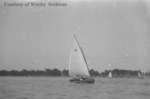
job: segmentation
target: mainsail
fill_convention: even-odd
[[[73,45],[73,49],[72,49],[70,58],[69,67],[69,75],[72,76],[90,76],[86,60],[82,49],[81,46],[80,46],[78,41],[75,35],[73,36],[74,38],[73,37],[74,40]]]

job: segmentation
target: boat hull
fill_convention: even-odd
[[[85,78],[87,79],[79,78],[73,78],[69,80],[70,82],[75,83],[89,83],[90,84],[95,83],[95,79],[91,78]]]

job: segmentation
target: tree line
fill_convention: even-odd
[[[56,68],[55,69],[51,69],[39,70],[25,70],[27,69],[19,70],[0,70],[0,76],[69,76],[69,73],[67,69],[61,70],[60,70]],[[91,75],[96,76],[100,75],[99,74],[99,72],[92,69],[92,70],[89,71]]]
[[[69,76],[69,73],[67,69],[62,70],[56,69],[58,68],[50,69],[46,68],[48,69],[42,70],[25,70],[27,69],[19,70],[0,70],[0,76]],[[138,77],[140,73],[140,75],[145,75],[150,76],[150,72],[144,73],[143,73],[139,70],[124,70],[118,69],[110,70],[106,70],[103,72],[101,72],[101,73],[93,69],[92,68],[89,72],[91,76],[98,77],[108,77],[109,72],[111,72],[113,77]]]
[[[61,70],[60,70],[56,68],[55,69],[51,69],[39,70],[25,70],[27,69],[19,70],[0,70],[0,76],[69,76],[69,73],[67,69]],[[97,71],[92,69],[88,72],[93,76],[98,76],[101,74]]]
[[[55,68],[56,69],[52,69],[38,70],[25,70],[27,69],[19,70],[0,70],[0,76],[61,76],[62,75],[67,76],[68,75],[68,71],[64,69],[63,71],[62,69],[62,71]]]

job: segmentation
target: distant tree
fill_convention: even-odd
[[[62,71],[62,76],[69,76],[69,71],[65,69],[63,70]]]
[[[8,71],[4,70],[1,70],[0,72],[0,76],[7,76],[8,75]]]
[[[92,68],[89,72],[91,76],[100,76],[99,72],[93,69]]]
[[[55,68],[55,69],[52,70],[52,76],[61,76],[61,71]]]

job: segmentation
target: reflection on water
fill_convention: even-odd
[[[96,78],[95,84],[76,84],[68,82],[69,78],[55,77],[0,77],[0,99],[132,99],[150,99],[150,79],[132,79],[122,78],[123,79],[116,78],[118,79]]]

